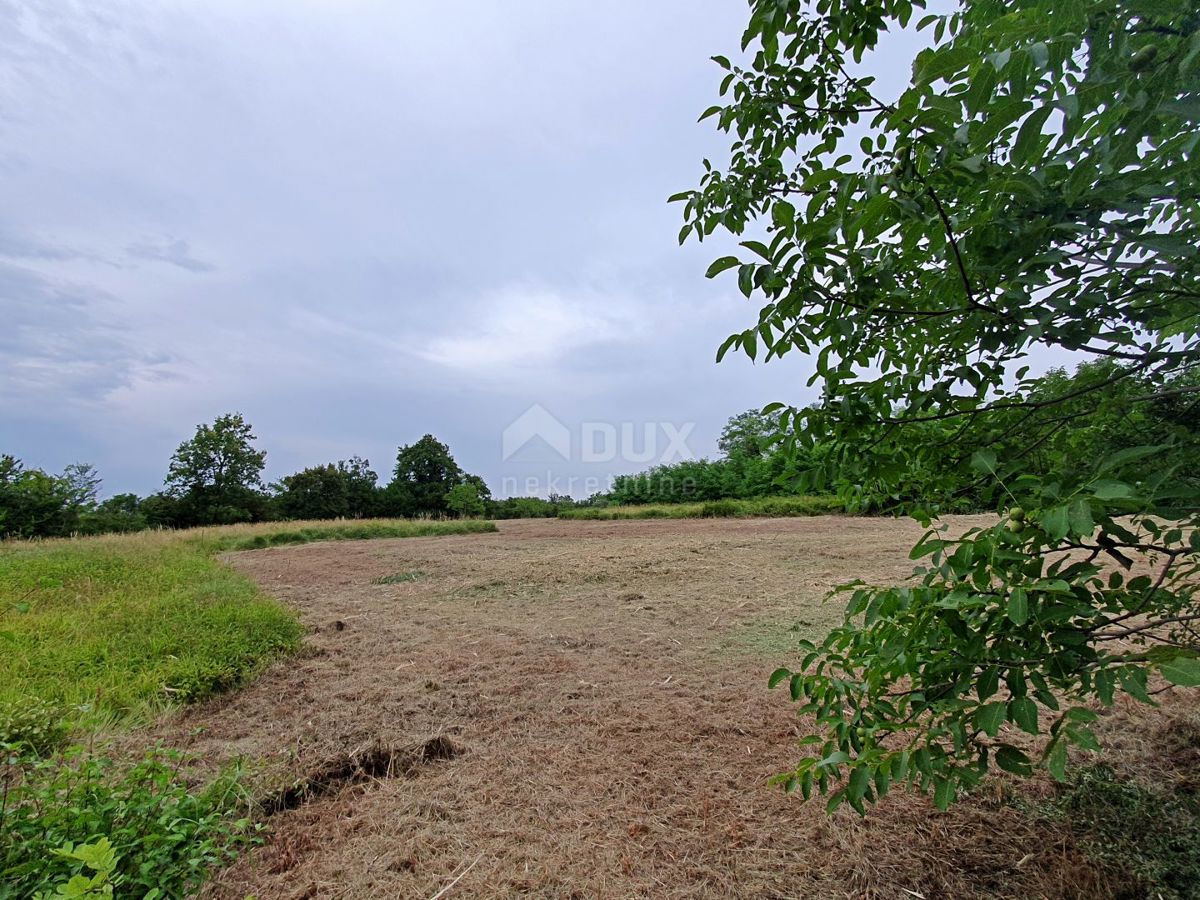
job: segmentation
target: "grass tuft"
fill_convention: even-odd
[[[395,573],[378,577],[372,580],[372,584],[379,585],[387,585],[416,582],[425,577],[425,573],[418,570]]]

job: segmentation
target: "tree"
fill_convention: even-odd
[[[178,525],[222,524],[260,519],[265,515],[265,498],[262,492],[261,473],[265,465],[265,452],[255,449],[252,428],[239,413],[221,415],[210,425],[199,425],[193,438],[182,443],[172,457],[166,482],[167,493],[178,501]]]
[[[90,534],[117,533],[140,531],[148,527],[147,517],[143,508],[143,502],[135,493],[122,493],[109,498],[97,504],[81,518],[81,530]]]
[[[1004,723],[1048,739],[1040,760],[1064,778],[1068,743],[1094,748],[1092,703],[1111,704],[1118,690],[1147,701],[1151,674],[1173,684],[1200,684],[1197,515],[1200,494],[1169,465],[1140,481],[1132,473],[1162,448],[1143,442],[1045,477],[1029,472],[1030,458],[1048,442],[1085,424],[1114,384],[1149,386],[1120,400],[1127,408],[1182,401],[1193,416],[1200,307],[1200,154],[1200,19],[1191,0],[1016,0],[961,0],[952,11],[916,22],[932,44],[915,56],[910,80],[891,96],[858,66],[891,30],[906,26],[924,4],[915,0],[752,0],[745,67],[718,56],[725,102],[704,112],[735,137],[725,171],[706,162],[699,189],[678,194],[686,221],[679,240],[724,230],[743,237],[744,254],[716,259],[707,275],[735,270],[739,291],[762,302],[757,321],[721,346],[770,360],[791,353],[810,354],[826,399],[809,410],[773,403],[792,447],[826,447],[809,481],[818,486],[835,471],[846,500],[911,512],[927,524],[956,498],[971,495],[1008,515],[958,538],[932,530],[912,551],[925,568],[905,587],[850,586],[846,622],[773,679],[822,724],[784,785],[862,810],[896,783],[915,784],[944,807],[994,765],[1028,774],[1034,761],[1005,737]],[[1022,366],[1030,350],[1041,347],[1119,363],[1105,375],[1041,392]]]
[[[100,481],[91,465],[75,464],[67,467],[62,475],[56,476],[39,469],[27,469],[14,456],[0,456],[0,536],[33,537],[66,536],[81,530],[81,519],[95,507],[96,494]]]
[[[94,508],[97,502],[97,496],[102,481],[93,465],[80,463],[70,464],[65,468],[61,477],[68,497],[68,502],[72,507],[81,512]]]
[[[460,517],[478,517],[484,514],[486,507],[485,500],[480,496],[479,487],[475,482],[465,481],[454,486],[447,492],[446,499],[447,508],[456,515]]]
[[[718,440],[718,448],[728,457],[760,458],[765,456],[771,451],[774,440],[779,431],[778,417],[774,415],[766,415],[756,410],[750,410],[731,417],[724,427]]]
[[[350,461],[307,468],[296,474],[284,477],[276,487],[279,510],[284,517],[296,519],[361,518],[371,514],[375,507],[375,496],[377,489],[377,475],[370,470],[368,461],[353,456]]]
[[[388,490],[392,514],[411,516],[416,514],[441,515],[448,511],[446,500],[449,490],[463,481],[464,473],[454,460],[447,445],[440,442],[432,435],[427,434],[413,444],[399,447],[393,478]]]

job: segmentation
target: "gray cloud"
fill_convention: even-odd
[[[52,281],[27,268],[0,263],[0,320],[6,324],[0,334],[0,403],[8,410],[59,410],[67,406],[97,403],[118,390],[132,387],[140,379],[159,381],[169,376],[165,368],[170,361],[167,355],[148,351],[138,346],[121,324],[105,315],[104,307],[113,305],[113,298],[88,287]]]
[[[145,242],[130,244],[126,249],[127,253],[134,258],[150,261],[165,262],[191,272],[201,273],[213,271],[216,267],[212,264],[194,257],[190,253],[188,242],[183,239],[168,239],[158,242]]]
[[[436,4],[211,0],[165,4],[142,0],[0,2],[0,192],[6,197],[0,255],[20,264],[0,270],[0,449],[53,468],[81,458],[99,465],[109,491],[156,489],[172,448],[199,423],[231,409],[244,412],[260,434],[272,480],[298,467],[361,453],[387,472],[396,446],[431,431],[449,442],[462,463],[496,486],[521,470],[501,458],[503,427],[537,401],[577,430],[583,421],[697,423],[692,449],[710,454],[725,417],[771,400],[807,401],[803,360],[757,367],[742,359],[712,365],[718,342],[756,315],[728,284],[702,278],[721,242],[677,247],[678,212],[666,196],[695,183],[703,156],[719,159],[726,141],[694,120],[714,99],[721,74],[707,57],[735,50],[747,12],[741,0],[622,0],[607,4],[470,2],[456,8],[451,37],[444,9]],[[638,463],[619,460],[603,465],[566,464],[567,475],[637,469]]]

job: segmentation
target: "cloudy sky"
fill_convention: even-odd
[[[388,472],[397,446],[432,431],[501,495],[529,477],[591,478],[644,467],[646,425],[662,451],[682,432],[692,454],[709,456],[726,417],[773,400],[809,400],[803,359],[754,366],[742,358],[713,363],[719,341],[755,314],[726,278],[706,282],[702,272],[723,247],[675,243],[681,214],[665,197],[697,183],[702,157],[720,158],[724,141],[696,116],[715,99],[721,72],[707,57],[735,50],[747,15],[743,0],[616,0],[604,3],[521,0],[458,3],[330,0],[43,0],[0,0],[0,450],[52,471],[77,460],[97,464],[108,492],[157,490],[172,450],[201,423],[229,410],[246,414],[268,454],[267,478],[359,453]],[[535,403],[563,422],[572,438],[568,460],[542,447],[504,459],[503,430]],[[623,426],[634,453],[602,451]],[[904,72],[910,48],[898,41],[895,64]],[[595,453],[585,460],[579,444],[590,435]]]

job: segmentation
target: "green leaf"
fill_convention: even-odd
[[[1014,774],[1027,776],[1032,774],[1032,766],[1029,759],[1025,753],[1010,745],[1001,745],[995,755],[996,764],[1002,769]]]
[[[792,674],[790,670],[786,668],[777,668],[770,676],[768,682],[768,688],[775,688],[779,683]]]
[[[752,295],[754,287],[753,282],[753,278],[755,267],[751,264],[744,264],[740,266],[738,274],[738,285],[739,289],[744,296],[748,298]]]
[[[826,806],[827,813],[831,814],[837,810],[846,799],[846,793],[844,789],[840,789],[832,794],[828,799]]]
[[[785,200],[777,200],[773,205],[771,210],[773,223],[778,227],[789,227],[794,223],[795,215],[795,208],[791,203]]]
[[[1014,624],[1019,626],[1023,625],[1028,621],[1029,615],[1028,596],[1024,587],[1015,587],[1010,590],[1007,608],[1007,616]]]
[[[1105,479],[1094,482],[1092,486],[1092,495],[1098,499],[1103,500],[1117,499],[1127,497],[1132,494],[1131,486],[1123,482]]]
[[[971,456],[970,465],[973,470],[983,473],[994,473],[996,469],[997,456],[993,451],[984,449],[985,450],[978,450]]]
[[[718,259],[709,266],[705,274],[705,278],[712,278],[721,273],[740,264],[740,260],[734,256],[726,256]]]
[[[1047,756],[1047,767],[1051,774],[1057,781],[1062,782],[1066,781],[1067,748],[1065,742],[1058,739],[1051,747]]]
[[[1031,59],[1036,69],[1043,70],[1047,67],[1049,58],[1049,53],[1047,45],[1043,42],[1036,42],[1029,47],[1028,50]]]
[[[1007,704],[1003,702],[995,702],[978,707],[973,715],[973,721],[976,727],[990,737],[995,737],[1006,720],[1007,716]]]
[[[934,802],[939,810],[944,811],[948,808],[955,798],[956,792],[956,783],[951,777],[945,776],[937,779],[934,794]]]
[[[870,784],[870,774],[865,767],[860,766],[853,769],[848,780],[847,789],[848,799],[853,800],[861,800]]]
[[[1012,160],[1019,165],[1028,164],[1043,135],[1043,128],[1053,108],[1049,104],[1033,110],[1022,124],[1012,150]]]
[[[1050,537],[1056,541],[1060,541],[1065,538],[1068,533],[1070,525],[1070,511],[1068,505],[1061,505],[1050,510],[1043,514],[1041,521],[1042,526]]]
[[[1068,515],[1071,533],[1082,538],[1089,538],[1093,535],[1096,526],[1093,519],[1090,505],[1086,499],[1078,498],[1070,503]]]
[[[1023,730],[1034,735],[1039,734],[1038,721],[1038,711],[1036,703],[1028,697],[1014,697],[1008,703],[1008,718]]]
[[[1191,687],[1200,686],[1200,659],[1188,656],[1180,656],[1159,666],[1160,674],[1174,685]]]

